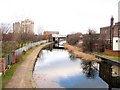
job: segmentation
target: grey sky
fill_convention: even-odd
[[[118,20],[120,23],[120,0],[118,3]]]
[[[35,33],[40,32],[44,30],[51,31],[60,31],[61,34],[66,34],[74,32],[79,32],[86,33],[87,29],[90,28],[94,29],[98,32],[101,30],[98,28],[110,25],[110,19],[112,15],[117,23],[118,19],[118,1],[120,0],[0,0],[0,12],[1,10],[0,17],[0,22],[5,22],[12,23],[16,21],[20,21],[28,18],[29,19],[33,20],[35,23]],[[40,31],[37,30],[39,29]]]

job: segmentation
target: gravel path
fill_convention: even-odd
[[[28,55],[26,59],[16,70],[14,74],[8,83],[5,87],[6,88],[35,88],[36,86],[33,79],[32,72],[36,58],[39,52],[42,48],[48,44],[51,44],[49,43],[45,43],[47,44],[40,45],[40,46],[35,48],[31,53],[31,54]]]

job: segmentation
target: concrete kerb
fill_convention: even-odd
[[[94,54],[96,57],[100,58],[105,61],[116,64],[116,65],[120,66],[120,61],[113,60],[111,59],[100,55]]]

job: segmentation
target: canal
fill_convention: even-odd
[[[35,82],[37,86],[37,88],[104,88],[109,89],[113,87],[114,88],[119,88],[120,82],[120,71],[119,73],[120,68],[119,66],[113,65],[106,62],[102,63],[90,62],[85,62],[85,61],[78,58],[76,58],[70,54],[70,53],[63,49],[53,49],[47,50],[49,49],[46,49],[42,50],[38,57],[34,68],[33,75]]]

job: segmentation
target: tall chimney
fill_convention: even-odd
[[[111,18],[110,26],[112,27],[113,26],[114,20],[113,15]]]
[[[110,22],[110,49],[112,49],[112,45],[113,35],[113,29],[114,19],[112,15]]]

